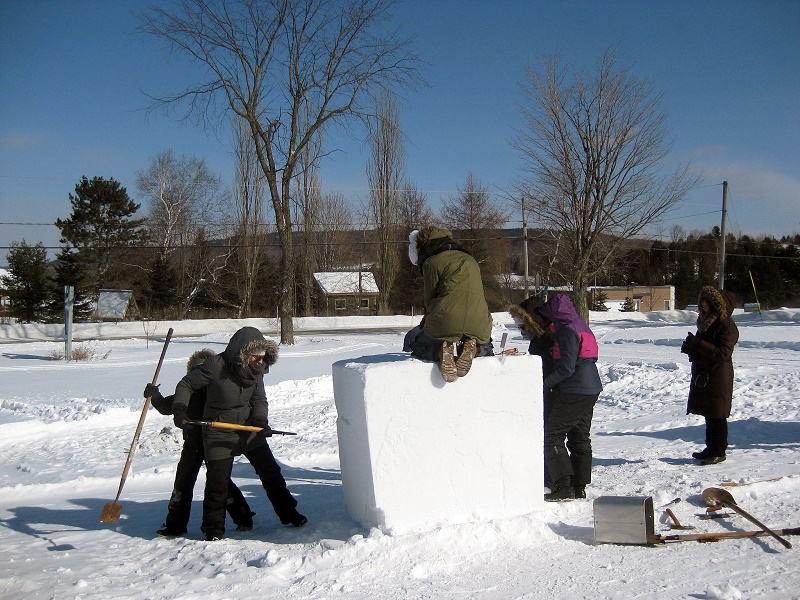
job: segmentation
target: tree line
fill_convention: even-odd
[[[212,220],[199,218],[198,204],[217,207],[209,213],[220,214],[225,200],[208,193],[214,182],[200,160],[174,157],[169,151],[154,158],[148,171],[139,174],[138,188],[152,191],[146,216],[138,216],[139,208],[116,180],[82,178],[71,195],[72,215],[55,223],[61,229],[63,245],[54,261],[48,261],[42,244],[14,243],[7,256],[10,276],[0,279],[0,287],[10,295],[12,315],[21,321],[63,322],[65,284],[75,288],[74,319],[90,320],[99,289],[132,289],[141,317],[156,320],[178,320],[188,318],[242,318],[275,315],[280,299],[280,239],[261,221],[239,222],[234,234],[219,239],[211,232],[224,230]],[[408,234],[418,223],[451,227],[456,240],[479,261],[490,310],[500,311],[523,298],[518,279],[510,275],[522,273],[524,261],[523,230],[505,228],[507,214],[491,202],[489,191],[470,174],[463,188],[444,202],[438,215],[428,207],[425,195],[414,189],[403,190],[403,210],[386,237],[378,227],[356,229],[352,220],[355,213],[342,197],[313,193],[321,205],[306,214],[325,214],[335,225],[301,223],[296,235],[299,260],[294,293],[298,316],[315,316],[320,292],[312,278],[313,272],[358,269],[372,272],[377,280],[389,282],[380,314],[419,314],[422,310],[422,287],[418,269],[407,260]],[[716,226],[709,233],[673,230],[670,242],[629,239],[597,283],[602,286],[675,285],[677,307],[695,303],[701,287],[718,282],[720,231]],[[780,238],[727,234],[724,287],[736,293],[741,303],[759,301],[762,308],[800,305],[800,235]],[[573,255],[549,229],[533,229],[527,232],[530,293],[573,284],[570,275]],[[192,220],[180,216],[157,181],[163,171],[183,173],[187,179],[178,189],[189,190],[188,180],[206,180],[201,196],[185,195],[186,208],[192,206]],[[394,264],[391,274],[379,272],[382,257]]]

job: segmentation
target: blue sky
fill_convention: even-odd
[[[590,67],[607,45],[618,42],[623,63],[631,64],[636,75],[653,80],[669,113],[667,125],[673,143],[672,162],[691,162],[702,175],[700,184],[654,233],[666,237],[672,225],[707,231],[721,222],[722,180],[730,182],[728,231],[779,236],[800,232],[800,35],[800,2],[793,0],[554,2],[510,0],[408,0],[397,7],[394,21],[403,33],[417,35],[414,50],[431,65],[423,72],[431,87],[403,93],[400,119],[406,139],[406,176],[426,193],[433,208],[464,185],[469,171],[501,200],[519,171],[519,157],[509,143],[521,121],[519,87],[530,64],[558,49],[566,60]],[[162,114],[146,114],[147,92],[158,94],[183,89],[189,71],[179,61],[171,60],[155,40],[136,33],[137,21],[130,11],[144,9],[149,4],[111,0],[3,0],[0,4],[0,265],[12,240],[58,245],[57,229],[48,225],[9,225],[5,223],[47,223],[70,216],[69,194],[82,175],[115,178],[140,202],[134,176],[164,149],[203,159],[229,184],[233,170],[228,134],[205,131]],[[338,150],[321,166],[325,191],[340,190],[356,202],[365,197],[367,150],[360,140],[344,137],[330,141]]]

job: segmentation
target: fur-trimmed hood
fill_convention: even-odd
[[[732,315],[735,307],[736,299],[733,293],[727,290],[719,290],[711,286],[704,286],[699,294],[697,303],[699,307],[701,302],[706,301],[722,321]]]
[[[420,266],[420,271],[424,263],[428,258],[447,250],[457,250],[468,254],[470,253],[453,240],[452,234],[449,230],[433,226],[429,226],[421,229],[412,231],[409,237],[409,258],[412,264]]]
[[[208,358],[215,355],[214,351],[208,348],[204,348],[193,353],[189,358],[187,365],[187,373],[203,363]]]
[[[243,380],[254,380],[257,376],[269,371],[270,366],[276,362],[278,357],[278,346],[274,341],[266,339],[260,331],[253,327],[244,327],[235,332],[222,355],[226,363]],[[261,365],[252,364],[249,360],[250,355],[264,355],[266,361]]]
[[[527,335],[528,339],[540,338],[545,332],[541,325],[537,321],[535,316],[530,313],[521,305],[512,305],[508,307],[508,311],[512,316],[519,327]]]
[[[712,324],[718,321],[723,321],[732,315],[736,300],[735,296],[730,292],[726,290],[718,290],[711,286],[706,286],[702,288],[698,298],[698,306],[705,302],[709,305],[710,311],[705,313],[701,312],[698,316],[696,324],[699,334],[707,331]]]

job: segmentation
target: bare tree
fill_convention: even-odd
[[[170,48],[204,65],[208,78],[177,94],[158,99],[156,105],[186,104],[188,113],[205,123],[216,118],[216,109],[232,112],[248,124],[273,207],[282,252],[279,311],[282,343],[293,343],[295,257],[291,205],[291,185],[302,151],[325,126],[370,112],[377,92],[416,81],[418,59],[407,51],[410,42],[379,31],[395,0],[223,0],[211,3],[204,0],[183,0],[173,12],[157,7],[143,17],[143,30],[166,41]]]
[[[298,294],[305,316],[313,315],[313,303],[314,287],[313,274],[316,266],[314,248],[316,241],[316,233],[318,229],[322,198],[321,187],[318,174],[318,161],[322,152],[322,132],[318,131],[310,143],[305,146],[301,153],[298,167],[299,171],[296,178],[295,207],[296,212],[294,219],[302,233],[301,241],[298,249],[297,270],[299,279]],[[306,115],[309,120],[313,115]]]
[[[313,315],[313,291],[314,287],[313,276],[316,266],[316,254],[314,248],[317,242],[322,201],[321,187],[316,169],[312,164],[308,164],[299,177],[296,195],[297,201],[297,214],[295,220],[303,234],[298,250],[298,258],[299,294],[306,317]]]
[[[367,167],[367,173],[370,189],[368,204],[368,217],[375,229],[377,260],[373,271],[379,291],[377,301],[379,314],[389,314],[389,299],[399,263],[399,249],[396,243],[398,235],[398,214],[400,202],[400,185],[404,168],[404,148],[399,119],[399,111],[396,97],[383,93],[377,100],[376,118],[369,136],[371,159]]]
[[[319,229],[316,236],[315,249],[315,261],[320,271],[333,271],[349,259],[348,232],[353,228],[353,216],[345,198],[341,193],[335,192],[322,195],[319,216]]]
[[[491,309],[495,310],[508,305],[502,299],[503,295],[498,277],[506,268],[507,257],[511,254],[509,242],[503,239],[496,239],[496,230],[502,228],[508,220],[506,212],[492,201],[490,191],[474,177],[473,173],[469,171],[464,188],[458,188],[458,194],[452,197],[443,199],[440,219],[445,226],[456,231],[455,235],[462,246],[471,253],[481,266],[481,273],[486,299]]]
[[[219,226],[212,216],[218,214],[213,208],[220,199],[220,179],[209,171],[205,161],[191,157],[176,157],[171,149],[162,152],[152,159],[148,169],[138,171],[136,177],[137,190],[146,197],[148,216],[146,223],[149,236],[158,246],[159,259],[164,265],[169,264],[176,280],[172,286],[181,305],[181,312],[185,315],[198,282],[190,276],[192,271],[188,266],[195,251],[193,244],[201,229],[217,230]]]
[[[229,266],[234,274],[233,283],[236,289],[236,297],[238,304],[238,318],[250,318],[259,272],[263,266],[266,253],[266,248],[263,243],[266,237],[266,226],[264,217],[265,181],[257,160],[252,139],[244,122],[238,120],[234,125],[235,136],[234,145],[234,152],[236,160],[236,177],[233,198],[233,211],[235,232],[233,254]]]
[[[522,85],[524,125],[513,143],[524,161],[518,190],[533,201],[540,224],[558,234],[566,233],[564,248],[569,252],[568,263],[573,265],[571,279],[576,306],[583,317],[588,317],[587,286],[618,252],[624,242],[658,219],[671,207],[680,202],[696,180],[685,165],[666,173],[665,161],[671,146],[666,142],[665,111],[661,108],[662,94],[655,93],[653,83],[632,76],[629,68],[619,66],[616,52],[611,47],[600,58],[593,73],[563,67],[557,53],[543,62],[539,71],[529,67],[528,80]]]
[[[427,196],[422,192],[411,181],[405,181],[402,186],[398,211],[398,222],[402,230],[408,233],[413,230],[432,224],[434,220],[434,216],[427,203]]]
[[[485,263],[491,254],[490,247],[491,241],[488,237],[491,230],[502,228],[509,218],[504,210],[493,203],[488,189],[475,178],[472,172],[468,172],[465,187],[458,189],[458,195],[443,199],[440,219],[445,226],[458,231],[462,245],[471,252],[479,263]]]
[[[176,248],[184,245],[195,236],[198,229],[205,224],[205,216],[217,197],[220,186],[220,180],[210,172],[204,160],[183,156],[177,159],[171,149],[160,153],[150,161],[150,167],[145,171],[137,171],[136,180],[137,190],[147,198],[148,219],[147,227],[152,238],[156,240],[164,257],[170,256]]]
[[[418,267],[412,264],[406,256],[408,249],[408,235],[412,230],[431,225],[435,222],[435,217],[428,205],[426,193],[421,192],[411,181],[406,181],[402,185],[398,210],[398,222],[401,234],[400,238],[401,242],[398,246],[398,252],[402,257],[399,262],[398,272],[395,277],[390,304],[393,311],[411,313],[416,309],[422,310],[424,304],[422,279]]]

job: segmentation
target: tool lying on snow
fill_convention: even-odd
[[[655,534],[652,497],[636,497],[606,496],[596,498],[593,503],[594,519],[595,543],[604,543],[636,545],[655,545],[673,541],[715,542],[727,538],[740,538],[770,535],[800,535],[800,528],[779,529],[778,533],[765,529],[761,531],[709,533],[662,535]],[[721,507],[718,492],[707,491],[703,494],[707,504],[712,501],[714,506]],[[742,511],[734,507],[736,502],[731,499],[721,499],[731,508],[737,512]],[[676,499],[664,506],[672,505],[680,499]],[[683,527],[675,517],[676,526]],[[725,490],[717,490],[726,494]]]
[[[498,355],[502,356],[511,355],[518,353],[518,349],[516,348],[509,348],[497,354]]]
[[[770,529],[751,515],[739,507],[731,494],[725,490],[711,487],[704,490],[702,494],[704,502],[710,507],[709,510],[717,510],[722,507],[729,508],[739,514],[759,527],[772,536],[788,549],[792,548],[791,544]]]
[[[263,428],[254,426],[236,424],[216,421],[198,420],[187,420],[185,424],[192,425],[243,431],[257,432],[262,431]],[[272,429],[272,435],[298,435],[294,432],[284,431],[280,430]]]
[[[150,406],[151,398],[146,396],[145,402],[140,417],[127,457],[123,470],[118,490],[114,501],[106,503],[101,513],[100,522],[115,524],[119,522],[122,509],[122,505],[118,503],[121,492],[127,477],[145,419],[147,413]],[[173,333],[173,328],[169,328],[153,379],[152,384],[156,384],[165,355]]]
[[[703,520],[718,519],[730,517],[734,515],[734,513],[720,512],[712,512],[706,513],[696,515],[699,519]]]
[[[719,485],[726,487],[735,487],[752,485],[760,483],[775,482],[785,478],[791,478],[796,476],[794,475],[787,475],[785,476],[765,479],[746,482],[724,482]]]
[[[710,533],[663,535],[654,535],[654,543],[665,543],[669,541],[684,541],[715,542],[727,538],[739,538],[765,536],[769,535],[773,532],[759,531],[747,531],[743,532],[732,532]],[[783,535],[800,535],[800,528],[789,528],[785,529],[779,529],[776,533]]]
[[[694,526],[682,525],[675,514],[670,508],[666,508],[665,513],[673,523],[669,525],[673,529],[682,529],[680,530],[694,529]]]

